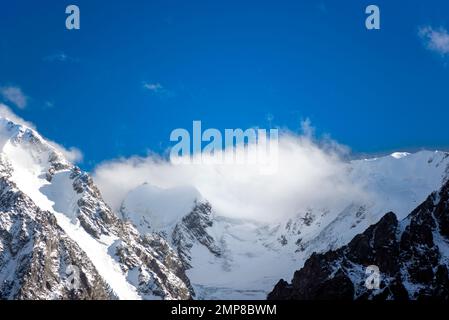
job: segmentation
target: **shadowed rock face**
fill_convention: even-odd
[[[207,228],[212,226],[213,222],[211,214],[212,208],[208,202],[196,202],[194,207],[190,213],[184,217],[181,222],[176,225],[172,233],[173,244],[177,249],[178,253],[182,260],[185,268],[187,269],[192,268],[190,264],[191,260],[190,251],[195,241],[206,247],[210,252],[216,256],[221,256],[221,249],[216,244],[214,238],[207,233]]]
[[[102,279],[93,265],[78,245],[65,235],[63,231],[57,224],[53,215],[36,207],[26,195],[16,189],[14,185],[1,177],[0,182],[0,215],[0,259],[2,284],[0,282],[0,299],[112,299],[116,298],[108,286]],[[76,265],[79,269],[80,281],[75,290],[71,285],[70,272],[66,272],[69,265]]]
[[[364,232],[354,237],[350,243],[337,250],[319,254],[315,253],[307,260],[302,268],[295,272],[291,284],[283,280],[279,281],[268,296],[269,300],[290,299],[303,299],[307,300],[324,299],[398,299],[449,299],[449,280],[448,276],[449,250],[449,182],[447,182],[440,191],[432,194],[403,221],[399,222],[393,212],[388,213],[377,223],[371,226]],[[378,266],[380,273],[380,284],[378,289],[368,289],[365,282],[369,275],[365,273],[366,268],[371,265]]]

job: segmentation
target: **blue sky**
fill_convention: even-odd
[[[8,104],[16,114],[34,123],[43,135],[64,145],[78,147],[84,154],[82,167],[89,170],[102,161],[122,156],[145,155],[149,150],[160,152],[170,146],[169,133],[177,127],[190,129],[194,120],[202,120],[203,126],[221,129],[277,126],[298,130],[301,119],[310,118],[319,135],[327,133],[357,153],[375,153],[426,148],[449,148],[449,88],[449,35],[449,1],[425,1],[201,1],[30,1],[2,1],[0,9],[0,100]],[[377,4],[381,11],[381,30],[368,31],[365,27],[365,6]],[[65,7],[70,4],[79,5],[81,13],[81,29],[69,31],[65,27]],[[26,96],[26,100],[7,101],[9,93]]]

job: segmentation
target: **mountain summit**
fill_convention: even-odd
[[[153,234],[141,235],[131,224],[124,222],[115,215],[104,201],[89,175],[72,164],[51,144],[45,141],[36,131],[0,117],[0,299],[189,299],[191,295],[190,283],[185,274],[182,262],[164,239]]]

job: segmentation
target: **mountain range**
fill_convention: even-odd
[[[355,160],[348,164],[347,177],[362,188],[364,194],[348,194],[338,206],[309,206],[288,217],[269,222],[232,218],[215,210],[214,205],[191,185],[165,189],[149,181],[129,191],[115,212],[105,201],[90,175],[68,161],[60,150],[34,130],[5,118],[0,118],[0,299],[265,299],[269,293],[269,299],[370,298],[418,298],[426,296],[447,297],[448,218],[447,205],[449,166],[449,154],[441,151],[422,151],[415,153],[396,153],[383,157]],[[368,293],[361,284],[365,265],[378,265],[383,277],[381,288]],[[296,270],[291,284],[281,279],[289,279]]]

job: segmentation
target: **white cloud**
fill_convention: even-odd
[[[426,48],[439,54],[443,56],[449,54],[449,34],[447,30],[442,27],[435,29],[430,26],[419,27],[418,34],[423,41]]]
[[[158,96],[160,98],[169,98],[174,96],[173,92],[167,89],[158,82],[154,83],[144,82],[143,85],[144,89],[148,90],[149,91],[154,95]]]
[[[144,88],[145,88],[152,92],[157,93],[162,91],[163,90],[164,90],[163,86],[159,83],[144,83]]]
[[[67,160],[73,163],[78,163],[82,161],[83,157],[82,151],[75,147],[66,148],[63,146],[53,141],[47,139],[45,140],[59,151],[65,156]],[[7,105],[0,103],[0,117],[5,118],[17,124],[19,124],[34,130],[37,130],[35,125],[32,123],[23,119],[15,114]]]
[[[72,163],[79,163],[83,161],[83,154],[81,150],[75,147],[66,148],[59,144],[55,142],[50,141],[51,144],[55,147],[63,154],[66,159]]]
[[[129,191],[146,182],[161,188],[170,188],[184,186],[193,186],[207,199],[212,203],[218,214],[230,217],[252,219],[262,221],[270,221],[295,214],[309,207],[342,207],[349,196],[356,197],[360,194],[359,199],[363,197],[361,190],[348,179],[348,163],[342,160],[341,150],[345,150],[337,142],[329,143],[315,142],[312,137],[284,132],[279,137],[279,170],[271,175],[262,175],[256,166],[242,165],[215,165],[211,164],[175,165],[157,156],[135,157],[110,161],[99,165],[94,172],[94,180],[99,187],[106,201],[116,210],[120,207],[121,202]],[[310,122],[303,127],[310,129]]]
[[[78,62],[78,59],[72,57],[63,52],[59,52],[45,57],[44,60],[44,61],[51,62]]]
[[[53,141],[46,139],[47,143],[48,142],[62,153],[66,159],[72,163],[79,163],[83,161],[83,154],[81,150],[75,147],[71,147],[67,148]]]
[[[23,119],[15,114],[7,105],[0,103],[0,117],[8,119],[13,122],[17,124],[23,125],[34,130],[36,130],[36,128],[34,124]]]
[[[44,104],[44,108],[49,109],[49,108],[53,108],[55,106],[54,102],[50,101],[45,101]]]
[[[67,149],[63,147],[63,151],[62,151],[66,158],[68,160],[73,163],[79,163],[83,161],[83,158],[84,156],[82,152],[79,148],[73,147],[71,147]]]
[[[12,103],[18,107],[18,108],[23,109],[26,107],[28,98],[26,96],[19,87],[9,86],[5,86],[7,87],[0,87],[0,93],[5,100]]]

